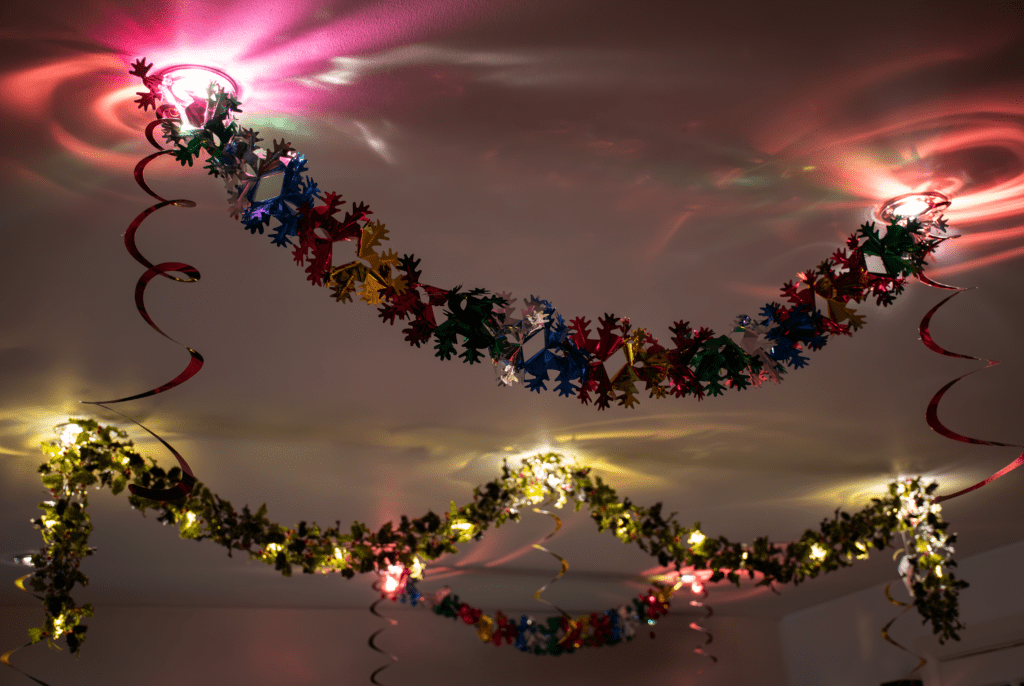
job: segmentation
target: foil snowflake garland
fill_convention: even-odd
[[[902,292],[906,278],[920,273],[926,258],[946,235],[941,216],[890,224],[884,234],[868,223],[819,268],[799,275],[806,287],[802,290],[789,283],[782,291],[791,306],[770,303],[761,310],[761,319],[739,325],[744,334],[741,346],[707,329],[692,330],[685,321],[672,325],[674,347],[663,347],[647,330],[631,328],[628,319],[605,315],[592,333],[590,320],[575,318],[568,324],[549,302],[532,297],[519,317],[513,313],[511,296],[490,294],[482,289],[442,289],[420,283],[419,259],[376,250],[386,233],[367,244],[364,233],[374,227],[368,206],[357,203],[341,222],[332,217],[343,203],[337,194],[322,195],[306,171],[306,159],[282,140],[270,150],[260,148],[256,131],[239,128],[232,115],[241,110],[233,97],[212,85],[205,100],[197,97],[191,106],[156,105],[165,97],[166,83],[148,73],[151,66],[139,59],[132,71],[150,91],[139,95],[140,108],[156,107],[169,142],[176,146],[175,158],[188,165],[202,150],[210,154],[209,172],[226,180],[231,211],[252,234],[270,227],[273,244],[293,247],[296,262],[306,269],[311,284],[329,287],[338,301],[351,301],[354,295],[378,309],[384,322],[409,321],[403,332],[409,344],[419,347],[433,338],[435,355],[444,361],[456,356],[472,365],[488,353],[500,386],[520,385],[537,392],[549,389],[548,382],[555,381],[553,390],[604,410],[614,404],[634,408],[643,390],[652,398],[717,395],[730,388],[741,389],[770,380],[778,382],[784,365],[799,369],[809,361],[803,351],[821,349],[832,335],[848,335],[863,324],[863,317],[848,305],[873,295],[881,306],[889,305]],[[357,260],[337,268],[332,266],[334,243],[358,240]],[[283,174],[282,190],[275,197],[256,200],[258,189],[266,178]],[[628,362],[615,372],[604,367],[619,349],[626,350]],[[524,344],[537,337],[543,337],[543,348],[527,358]],[[825,300],[825,310],[817,310],[815,297]],[[442,322],[434,309],[446,307]]]

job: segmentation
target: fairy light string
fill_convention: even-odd
[[[959,636],[958,593],[967,583],[954,577],[951,550],[942,549],[955,541],[934,506],[921,510],[937,486],[916,479],[891,483],[887,493],[853,514],[840,512],[787,544],[772,543],[766,536],[747,544],[705,534],[698,524],[682,526],[673,515],[663,516],[661,503],[646,508],[623,499],[598,476],[556,453],[528,457],[519,465],[504,464],[500,477],[474,489],[472,502],[451,508],[443,517],[431,512],[421,517],[388,522],[375,531],[358,521],[346,528],[303,522],[289,529],[268,520],[266,505],[253,512],[247,506],[239,510],[198,482],[184,499],[173,502],[149,500],[130,493],[128,503],[143,514],[153,510],[162,524],[177,526],[181,538],[212,541],[232,552],[239,551],[290,576],[296,566],[304,573],[338,573],[347,578],[394,568],[411,578],[420,577],[427,561],[458,551],[456,544],[480,538],[491,528],[518,521],[523,510],[547,503],[557,508],[571,502],[578,512],[585,506],[599,531],[609,531],[624,543],[637,545],[668,568],[712,570],[706,584],[726,580],[739,586],[742,574],[762,585],[799,583],[853,564],[871,549],[882,550],[903,532],[921,554],[913,559],[914,607],[942,641]],[[53,499],[39,505],[43,515],[32,521],[43,537],[43,548],[31,556],[32,573],[28,583],[43,599],[45,622],[29,631],[30,641],[66,639],[73,652],[78,652],[85,637],[84,619],[93,614],[91,605],[78,606],[70,593],[88,580],[79,563],[90,554],[87,486],[93,485],[120,494],[130,483],[157,490],[180,479],[180,469],[163,470],[154,460],[140,456],[124,431],[86,419],[70,420],[58,440],[42,445],[48,457],[38,470]]]

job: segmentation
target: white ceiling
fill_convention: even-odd
[[[221,66],[243,83],[243,123],[295,145],[322,188],[368,204],[391,231],[391,248],[421,257],[424,282],[546,297],[568,318],[616,313],[665,341],[675,319],[728,332],[737,313],[755,313],[783,283],[826,258],[888,197],[924,187],[950,192],[948,219],[966,237],[940,250],[935,278],[978,288],[955,299],[934,320],[935,339],[952,350],[1003,361],[951,390],[940,412],[947,424],[968,435],[1019,443],[1022,399],[1020,254],[1024,254],[1024,17],[1019,3],[550,2],[118,2],[6,6],[0,93],[4,140],[0,427],[3,557],[38,547],[38,534],[28,523],[44,493],[34,473],[51,426],[87,410],[78,401],[130,395],[157,386],[185,367],[187,354],[152,331],[134,310],[133,288],[142,268],[123,250],[122,233],[150,199],[133,184],[132,167],[148,150],[127,64],[142,55],[160,66],[190,61]],[[833,341],[781,384],[705,400],[669,399],[600,412],[573,399],[497,387],[490,367],[438,361],[429,349],[413,349],[367,305],[336,303],[264,237],[250,235],[228,216],[221,182],[163,159],[150,167],[149,180],[158,193],[197,200],[198,209],[165,209],[142,227],[138,245],[154,261],[186,261],[202,270],[199,284],[154,283],[146,295],[151,316],[166,332],[203,353],[207,366],[183,387],[120,407],[175,444],[209,488],[238,505],[267,503],[272,519],[381,522],[469,500],[472,487],[495,476],[502,457],[549,446],[576,454],[636,503],[664,505],[713,536],[791,540],[839,507],[857,509],[897,474],[926,473],[952,491],[986,476],[1014,458],[1014,450],[966,446],[933,434],[923,419],[928,398],[943,384],[979,364],[939,357],[917,341],[917,322],[943,295],[915,282],[893,308],[862,307],[869,324],[852,338]],[[93,497],[96,553],[86,564],[92,582],[79,599],[99,604],[362,607],[373,599],[368,579],[280,578],[273,570],[184,540],[105,493]],[[551,530],[550,519],[534,515],[437,564],[459,572],[444,581],[485,608],[545,610],[530,597],[558,566],[528,545]],[[545,596],[575,610],[600,610],[625,601],[654,560],[597,530],[580,514],[548,545],[568,559],[572,571]],[[1024,538],[1016,473],[945,507],[963,557]],[[779,595],[747,589],[713,591],[717,612],[778,616],[895,576],[895,565],[884,555]],[[0,605],[36,602],[4,582]],[[171,457],[131,431],[162,462]]]

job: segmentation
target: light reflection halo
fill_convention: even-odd
[[[177,112],[185,130],[206,124],[205,118],[209,116],[209,112],[192,112],[194,101],[199,100],[205,102],[208,88],[211,82],[215,83],[226,93],[237,100],[241,94],[239,84],[226,72],[218,68],[205,65],[188,63],[172,65],[159,70],[154,75],[161,85],[164,97]]]
[[[890,199],[875,210],[876,218],[888,224],[895,221],[926,218],[947,208],[952,203],[946,195],[937,191],[910,192]]]
[[[240,99],[242,95],[242,91],[237,81],[222,69],[205,65],[188,63],[172,65],[161,69],[155,73],[154,77],[165,83],[170,76],[172,81],[185,81],[184,86],[205,89],[210,81],[215,81],[227,92],[234,97]]]

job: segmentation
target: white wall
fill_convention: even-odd
[[[890,627],[890,637],[928,659],[928,664],[913,675],[927,686],[990,686],[1009,683],[1015,686],[1024,681],[1024,646],[955,660],[958,655],[989,647],[1024,640],[1024,591],[1021,580],[1024,569],[1024,541],[959,561],[957,575],[972,584],[961,593],[961,620],[966,626],[959,643],[952,641],[941,647],[913,609]],[[780,636],[784,657],[787,684],[795,686],[865,686],[908,677],[918,660],[883,641],[880,630],[899,610],[885,599],[882,585],[786,616],[780,624]],[[891,589],[894,599],[905,600],[909,597],[897,578]]]

